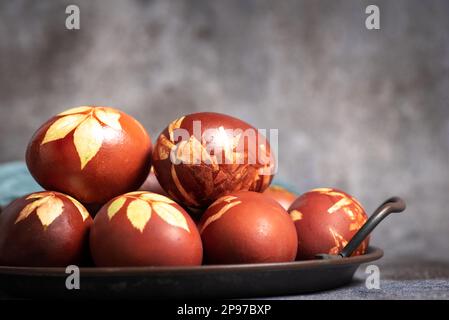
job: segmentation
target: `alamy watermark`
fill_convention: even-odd
[[[79,290],[80,288],[80,271],[78,266],[74,265],[70,265],[66,267],[65,273],[68,274],[67,279],[66,277],[65,285],[68,290]]]
[[[365,270],[365,273],[368,274],[368,275],[365,281],[365,287],[370,290],[374,289],[379,290],[380,288],[380,270],[378,266],[376,265],[368,265]]]
[[[365,12],[368,15],[365,20],[365,25],[366,29],[371,30],[379,30],[380,28],[380,10],[378,6],[376,5],[370,5],[366,7]]]
[[[67,6],[65,12],[68,16],[67,16],[65,21],[65,25],[68,30],[79,30],[80,28],[80,10],[78,6],[73,4]]]
[[[232,164],[245,165],[254,165],[259,166],[259,175],[273,175],[277,170],[277,161],[276,163],[278,148],[278,129],[257,129],[253,128],[241,129],[226,129],[222,126],[215,128],[208,128],[203,131],[201,121],[193,121],[192,126],[192,132],[182,128],[177,128],[170,132],[170,161],[176,165],[180,164],[197,165],[202,164],[213,165]]]
[[[369,15],[365,18],[365,25],[366,29],[371,30],[380,30],[380,9],[378,5],[370,4],[365,9],[365,14]],[[65,23],[65,27],[69,30],[80,30],[80,9],[78,5],[71,4],[66,7],[65,12],[68,16],[66,18]]]

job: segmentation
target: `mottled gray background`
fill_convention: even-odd
[[[412,264],[418,261],[449,260],[449,215],[447,202],[449,195],[449,1],[204,1],[2,1],[0,8],[0,162],[22,159],[27,141],[40,124],[56,112],[75,106],[89,104],[111,105],[122,109],[138,118],[154,137],[171,120],[183,114],[207,110],[229,113],[262,128],[280,128],[279,179],[291,184],[300,192],[319,186],[339,187],[357,196],[370,212],[389,195],[402,195],[408,203],[407,214],[392,217],[375,232],[372,242],[386,249],[386,260],[401,256]],[[381,31],[369,31],[364,28],[364,8],[373,2],[381,8]],[[81,6],[81,31],[65,30],[65,6],[72,3]]]

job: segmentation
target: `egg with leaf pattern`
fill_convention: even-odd
[[[90,244],[91,252],[95,265],[102,267],[127,266],[189,266],[200,265],[202,261],[202,246],[201,239],[195,224],[185,210],[175,202],[169,198],[156,193],[138,191],[125,194],[115,198],[104,205],[96,215],[90,234]]]
[[[16,266],[49,267],[64,267],[71,264],[79,264],[86,258],[88,251],[88,232],[93,220],[83,205],[73,198],[58,192],[45,191],[30,194],[15,200],[6,207],[0,215],[0,265]]]
[[[63,112],[53,117],[41,126],[36,132],[29,143],[26,154],[26,160],[29,171],[40,185],[45,189],[59,191],[73,196],[84,204],[95,205],[101,205],[118,195],[135,190],[143,183],[151,165],[151,156],[152,146],[150,138],[146,131],[138,121],[120,110],[108,107],[80,106]]]
[[[158,137],[153,153],[153,165],[155,174],[160,184],[170,197],[178,201],[186,207],[196,209],[205,209],[218,198],[224,195],[241,190],[246,190],[262,192],[269,186],[274,175],[276,167],[275,157],[268,141],[260,131],[243,121],[228,115],[209,112],[201,112],[183,116],[171,122]]]
[[[316,254],[338,254],[346,245],[367,220],[367,216],[365,210],[357,199],[346,193],[340,190],[332,188],[319,188],[307,192],[301,195],[293,202],[288,210],[295,223],[298,238],[299,248],[297,256],[297,260],[314,259]],[[369,237],[367,237],[356,250],[352,256],[365,254],[369,244]]]

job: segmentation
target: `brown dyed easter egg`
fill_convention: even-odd
[[[65,111],[53,117],[40,127],[31,139],[26,152],[26,160],[29,171],[40,185],[47,190],[56,190],[73,196],[84,204],[93,205],[101,205],[116,196],[136,189],[142,184],[146,177],[151,164],[151,156],[152,146],[149,135],[138,121],[120,110],[106,107],[82,106]]]
[[[289,209],[290,214],[295,223],[298,237],[298,242],[299,248],[297,256],[297,260],[314,259],[316,254],[339,254],[349,241],[367,220],[367,216],[362,206],[355,198],[340,190],[329,188],[321,188],[312,190],[298,197],[292,204]],[[369,239],[367,237],[352,255],[360,255],[365,253],[369,244]]]
[[[290,191],[280,186],[276,185],[270,185],[263,193],[268,196],[275,200],[286,210],[288,210],[288,209],[293,202],[297,197],[297,195]]]
[[[167,197],[154,193],[140,191],[128,193],[113,199],[103,206],[96,216],[90,234],[90,244],[91,252],[95,265],[102,267],[135,266],[191,266],[200,265],[202,261],[202,246],[201,239],[195,224],[183,208]]]
[[[173,198],[187,207],[194,208],[205,208],[221,196],[241,190],[247,190],[261,192],[268,187],[273,177],[275,168],[275,160],[267,139],[252,126],[236,118],[223,114],[207,112],[201,112],[184,116],[171,122],[158,137],[153,153],[153,162],[154,170],[158,180],[165,191]]]
[[[63,267],[73,264],[79,264],[85,258],[88,247],[88,232],[93,220],[87,211],[78,201],[71,197],[57,192],[45,191],[31,194],[15,200],[4,209],[0,216],[0,265],[15,266],[44,267]]]
[[[260,193],[247,191],[240,191],[220,198],[207,209],[198,226],[203,242],[205,261],[211,264],[252,263],[285,262],[294,261],[297,251],[297,236],[293,221],[286,210],[274,200]]]

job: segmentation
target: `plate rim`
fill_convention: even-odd
[[[293,270],[325,267],[332,266],[360,265],[360,264],[380,259],[383,255],[383,250],[374,246],[370,246],[366,254],[347,258],[319,260],[319,259],[289,262],[273,263],[218,264],[214,265],[188,266],[152,266],[130,267],[79,267],[80,272],[85,276],[134,276],[148,274],[160,274],[165,273],[173,275],[176,274],[180,275],[184,274],[201,273],[226,272],[233,272],[237,271],[242,272],[264,271],[277,270]],[[66,267],[26,267],[0,266],[0,275],[19,275],[38,276],[42,275],[49,276],[58,276],[62,275],[67,276]]]

